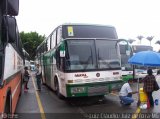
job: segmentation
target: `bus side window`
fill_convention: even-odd
[[[60,52],[59,47],[56,51],[56,61],[57,69],[62,70],[60,71],[64,71],[64,57],[60,57]]]
[[[59,47],[56,51],[56,61],[57,69],[60,69],[60,52]]]
[[[64,57],[60,57],[60,70],[63,71],[64,71]]]
[[[59,44],[62,38],[62,30],[61,32],[62,28],[60,26],[57,30],[57,44]]]
[[[47,45],[47,41],[45,41],[44,46],[44,52],[47,52],[47,48],[48,50]]]
[[[47,51],[51,50],[50,49],[50,38],[49,36],[46,42],[47,42]]]
[[[51,49],[53,49],[55,47],[56,43],[56,31],[54,31],[51,38]]]

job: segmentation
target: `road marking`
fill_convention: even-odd
[[[84,118],[87,118],[88,117],[87,113],[85,113],[79,106],[78,109],[80,113],[81,114],[82,114]]]
[[[36,92],[34,93],[36,93],[36,97],[40,111],[41,115],[41,119],[46,119],[45,113],[43,108],[38,92],[37,94],[35,83],[33,77],[32,78],[32,83],[33,81],[34,88]]]
[[[141,109],[138,107],[136,111],[132,116],[132,119],[137,119],[139,112],[140,114]]]
[[[136,111],[132,116],[132,119],[137,119],[138,115],[141,111],[142,110],[138,107]],[[119,96],[119,95],[115,93],[110,93],[115,96]],[[135,98],[134,97],[134,99],[135,99]]]

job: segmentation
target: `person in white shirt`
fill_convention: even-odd
[[[160,82],[160,68],[157,72],[157,75],[155,77],[157,82]],[[158,83],[158,84],[160,88],[160,83]]]
[[[36,70],[36,75],[37,85],[38,89],[37,90],[41,91],[41,82],[42,74],[41,70],[39,66],[39,64],[36,65],[36,69],[35,72]]]
[[[158,70],[157,73],[156,77],[156,81],[160,80],[160,70]]]
[[[132,98],[132,94],[138,93],[138,91],[133,92],[130,86],[131,83],[132,85],[132,79],[128,80],[128,82],[123,84],[123,87],[122,85],[121,89],[119,93],[120,103],[124,105],[129,105],[134,102],[134,99]]]

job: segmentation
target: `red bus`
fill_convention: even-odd
[[[24,65],[24,58],[23,60],[24,55],[23,53],[21,40],[19,34],[15,17],[16,16],[18,15],[19,7],[19,0],[0,0],[0,113],[2,117],[4,113],[5,114],[13,114],[15,111],[16,107],[21,91],[23,73]]]

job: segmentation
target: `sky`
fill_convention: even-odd
[[[160,13],[159,15],[160,7],[159,8],[160,0],[19,0],[19,15],[16,17],[20,33],[21,31],[28,32],[35,31],[41,35],[47,36],[58,26],[65,23],[81,23],[94,24],[107,25],[111,25],[115,27],[119,38],[129,39],[133,39],[138,40],[133,44],[140,44],[139,40],[136,38],[139,34],[145,37],[150,36],[154,36],[152,43],[154,50],[159,51],[160,47],[159,45],[155,45],[155,41],[160,40]],[[147,45],[151,44],[144,38],[141,43],[142,44]]]

